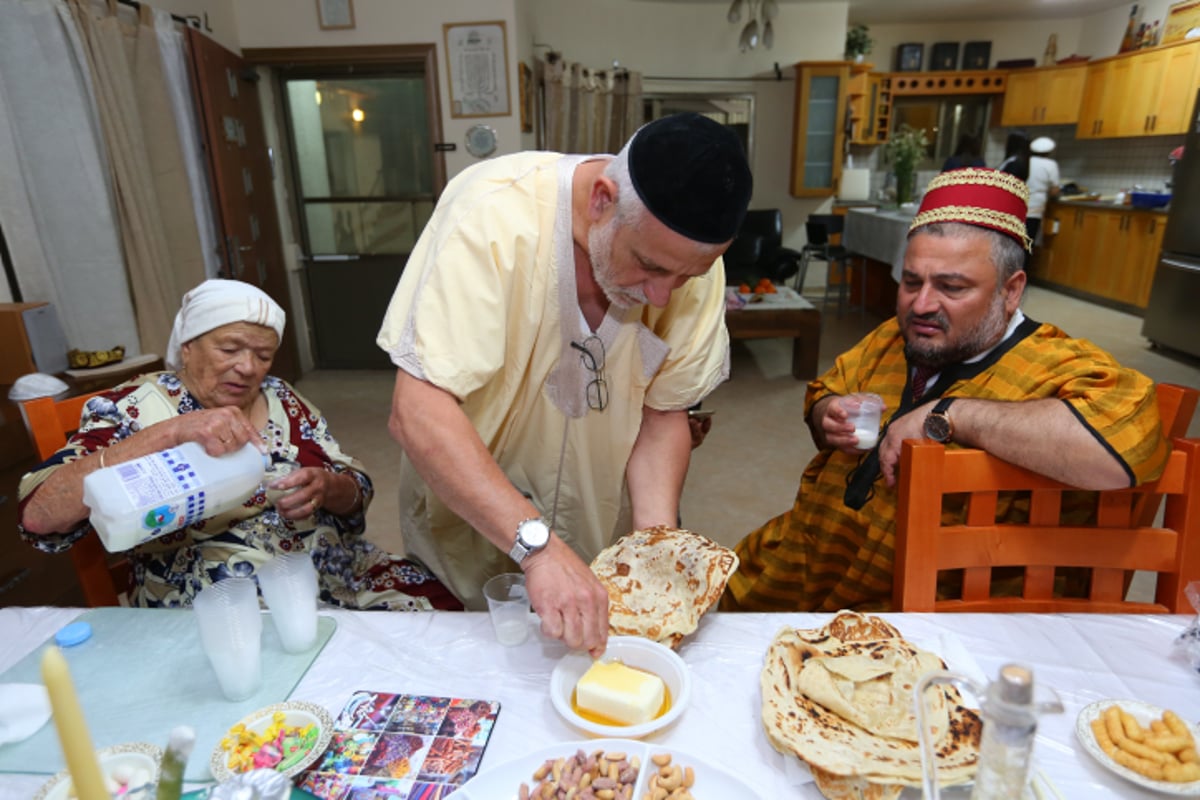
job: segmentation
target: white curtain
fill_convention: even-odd
[[[64,6],[53,0],[6,0],[0,3],[0,217],[23,299],[53,303],[70,347],[87,350],[108,349],[120,343],[131,356],[141,351],[104,156],[86,63],[74,25]]]
[[[537,65],[543,101],[544,137],[540,137],[545,149],[557,152],[585,154],[617,152],[643,121],[641,74],[621,68],[594,69],[562,58],[561,54],[551,52]]]

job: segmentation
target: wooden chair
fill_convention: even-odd
[[[1183,591],[1190,580],[1200,579],[1200,440],[1176,438],[1165,471],[1159,479],[1135,488],[1100,492],[1096,520],[1088,526],[1061,525],[1062,493],[1079,491],[975,449],[949,450],[929,440],[906,440],[902,446],[896,527],[893,608],[902,611],[1094,612],[1105,613],[1193,613]],[[1186,433],[1196,406],[1197,390],[1160,384],[1159,402],[1165,435]],[[1055,598],[1055,567],[1092,567],[1089,598]],[[999,492],[1028,492],[1029,522],[1021,525],[995,522]],[[992,568],[1017,566],[1025,571],[1022,597],[990,597]],[[1130,570],[1158,572],[1155,603],[1125,601]],[[938,570],[963,569],[962,599],[936,599]],[[943,526],[941,516],[944,495],[969,494],[965,524]],[[1152,526],[1161,500],[1165,496],[1166,508],[1162,527]]]
[[[130,586],[130,566],[128,560],[113,558],[103,547],[98,537],[93,533],[82,538],[69,551],[86,602],[90,607],[123,605],[121,601]],[[39,459],[45,460],[64,446],[68,435],[78,429],[84,404],[99,392],[95,392],[58,401],[48,397],[25,401],[23,407]]]

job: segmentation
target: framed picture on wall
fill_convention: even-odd
[[[896,71],[919,71],[922,69],[924,45],[919,43],[905,43],[897,46],[896,57]]]
[[[959,42],[940,42],[932,46],[929,70],[956,70],[958,65]]]
[[[511,102],[508,76],[505,21],[494,21],[463,23],[448,23],[443,25],[450,88],[451,116],[457,118],[464,117],[507,116],[511,114]]]
[[[353,0],[316,0],[319,26],[323,30],[350,29],[355,28]]]
[[[963,50],[962,68],[968,70],[984,70],[989,68],[991,41],[975,41],[965,43]]]

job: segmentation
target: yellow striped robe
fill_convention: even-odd
[[[843,504],[847,478],[858,462],[857,456],[829,449],[819,452],[805,469],[793,508],[748,534],[735,548],[741,562],[722,600],[721,610],[784,611],[888,610],[891,605],[896,491],[878,479],[873,498],[858,512]],[[1154,382],[1134,370],[1121,367],[1111,356],[1086,340],[1070,338],[1056,327],[1025,319],[1012,335],[980,362],[947,367],[925,398],[939,390],[942,395],[1012,401],[1058,397],[1069,405],[1076,415],[1124,464],[1132,486],[1160,475],[1170,446],[1161,436]],[[814,403],[826,395],[873,391],[885,398],[885,421],[898,410],[910,373],[896,319],[885,322],[837,360],[832,369],[809,384],[805,404],[806,421]],[[1023,509],[1009,507],[1015,521]]]

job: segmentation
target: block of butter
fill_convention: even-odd
[[[644,723],[653,718],[662,707],[665,693],[664,684],[661,678],[651,673],[629,667],[618,661],[598,661],[594,662],[580,679],[576,687],[576,702],[581,709],[622,724],[633,725]]]

